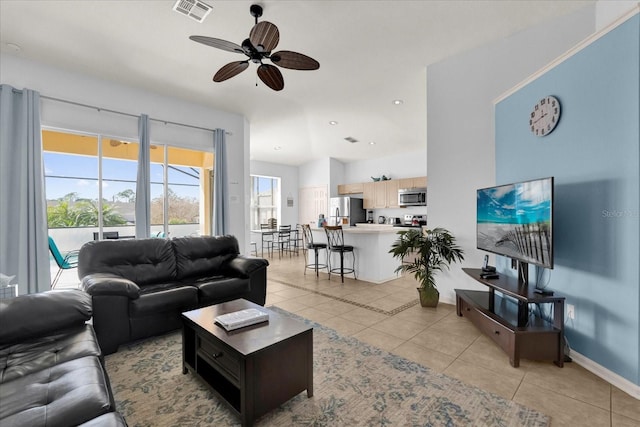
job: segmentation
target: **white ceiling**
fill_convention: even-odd
[[[400,150],[417,150],[426,148],[426,66],[456,54],[504,37],[551,18],[572,12],[594,2],[590,1],[354,1],[268,0],[259,2],[239,0],[203,0],[214,9],[202,24],[172,11],[174,0],[113,1],[101,0],[70,1],[0,0],[0,47],[2,51],[224,110],[245,115],[251,126],[251,159],[298,166],[316,158],[332,157],[344,162],[388,156]],[[274,23],[280,29],[280,43],[276,49],[293,50],[312,57],[321,63],[318,71],[301,71],[282,69],[286,87],[280,92],[273,91],[257,80],[254,64],[237,77],[221,83],[212,82],[213,73],[228,62],[243,60],[244,56],[220,50],[190,41],[189,35],[203,35],[227,40],[240,44],[255,23],[248,9],[255,2],[265,7],[262,19]],[[8,43],[18,44],[22,49],[17,53]],[[350,136],[360,141],[352,144],[343,139]],[[392,104],[395,98],[405,102],[398,106]],[[339,121],[337,126],[328,125],[331,120]]]

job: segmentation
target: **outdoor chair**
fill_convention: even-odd
[[[49,249],[59,269],[54,278],[51,285],[51,289],[54,289],[64,269],[65,270],[72,269],[78,267],[78,256],[79,250],[68,251],[65,255],[62,255],[55,242],[50,235],[48,238],[49,245]]]

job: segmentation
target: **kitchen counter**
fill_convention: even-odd
[[[357,224],[356,226],[343,227],[343,231],[346,236],[346,234],[387,233],[395,233],[402,228],[393,227],[392,225],[382,224],[372,224],[365,223],[361,224]],[[323,228],[311,227],[312,231],[318,231],[324,233]]]
[[[393,258],[389,251],[397,238],[397,232],[405,229],[383,224],[359,224],[355,227],[343,227],[345,244],[354,246],[356,255],[356,263],[355,267],[358,280],[362,280],[374,283],[382,283],[399,277],[394,271],[400,265],[400,261]],[[311,227],[315,243],[327,243],[326,235],[323,228]],[[310,260],[313,264],[313,252],[309,251]],[[334,254],[333,258],[339,264],[338,255]],[[346,256],[347,266],[351,261],[350,256]],[[319,263],[325,263],[322,258]],[[322,251],[319,256],[324,257]]]

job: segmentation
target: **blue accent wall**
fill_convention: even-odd
[[[496,128],[496,183],[501,184],[550,176],[555,176],[554,231],[555,269],[543,271],[542,282],[575,306],[575,320],[565,319],[566,335],[572,349],[634,383],[640,385],[640,227],[640,18],[637,14],[497,104],[495,108]],[[561,118],[554,132],[545,137],[536,137],[529,131],[528,118],[531,110],[538,100],[548,95],[555,95],[561,103]],[[508,275],[506,260],[499,265]]]

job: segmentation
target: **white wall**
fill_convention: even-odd
[[[299,166],[299,188],[315,187],[320,186],[328,186],[330,181],[330,158],[324,158],[312,161]]]
[[[250,174],[281,178],[281,198],[280,203],[281,217],[278,224],[295,226],[298,222],[298,210],[299,206],[298,193],[298,167],[251,160],[250,163]],[[294,200],[294,207],[287,207],[287,196],[292,196]]]
[[[339,196],[337,189],[338,185],[345,183],[345,164],[334,158],[330,158],[329,161],[330,169],[329,174],[330,178],[329,185],[329,192],[328,190],[329,197],[334,197]]]
[[[558,18],[488,45],[456,56],[427,67],[427,164],[429,184],[428,203],[430,227],[441,226],[452,231],[465,251],[464,267],[480,267],[484,253],[476,249],[476,189],[495,184],[494,99],[595,31],[595,6],[591,5],[570,15]],[[482,288],[461,271],[460,265],[455,265],[451,271],[440,274],[437,281],[442,301],[455,303],[455,288]]]
[[[249,169],[249,142],[248,123],[243,116],[217,110],[201,105],[108,81],[60,69],[12,55],[1,53],[0,58],[0,69],[1,83],[11,85],[19,89],[27,88],[39,91],[42,96],[48,96],[137,115],[145,113],[154,118],[212,129],[221,128],[227,130],[227,152],[230,200],[230,233],[238,238],[242,252],[248,247],[249,235],[244,229],[248,219]],[[75,107],[59,102],[43,100],[42,125],[94,132],[108,131],[115,136],[137,136],[137,129],[130,126],[133,119],[105,112],[98,113],[91,109]],[[191,148],[208,148],[214,146],[212,133],[208,142],[201,132],[182,127],[169,127],[164,130],[155,123],[153,128],[159,137],[177,144],[188,141]],[[120,128],[119,122],[128,123]]]
[[[345,169],[344,183],[353,183],[370,181],[372,177],[380,177],[384,175],[393,179],[407,178],[423,176],[427,175],[427,158],[426,141],[425,144],[425,149],[414,151],[402,151],[398,154],[384,158],[365,160],[347,163]]]
[[[627,0],[599,0],[596,5],[596,30],[599,31],[623,15],[628,11],[638,6],[640,2]]]

